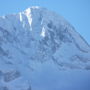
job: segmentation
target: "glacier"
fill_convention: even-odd
[[[52,11],[50,11],[45,8],[42,8],[37,6],[35,7],[31,7],[23,11],[16,14],[7,15],[3,16],[0,16],[0,90],[90,90],[90,84],[89,86],[90,80],[90,46],[78,32],[76,32],[75,28],[66,20],[61,16],[57,14]]]

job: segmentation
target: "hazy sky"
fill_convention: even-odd
[[[0,15],[10,14],[12,13],[16,13],[22,11],[27,8],[33,6],[39,6],[48,8],[50,10],[54,11],[59,14],[63,16],[67,20],[76,28],[77,32],[79,32],[86,40],[90,45],[90,0],[0,0]]]

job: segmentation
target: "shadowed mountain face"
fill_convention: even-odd
[[[48,73],[49,71],[49,75],[55,70],[57,74],[60,73],[60,70],[66,70],[70,69],[70,70],[74,69],[83,70],[89,70],[90,68],[90,47],[88,44],[75,30],[64,18],[58,15],[53,12],[46,10],[48,9],[37,7],[31,7],[22,12],[19,13],[0,17],[0,90],[30,90],[32,85],[34,89],[31,90],[45,90],[41,88],[39,84],[38,86],[36,83],[37,78],[40,78],[40,74],[42,76]],[[57,88],[53,90],[58,90],[61,88]],[[58,75],[53,75],[53,77],[57,76]],[[51,90],[50,87],[49,90]]]

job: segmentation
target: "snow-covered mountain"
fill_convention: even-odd
[[[48,90],[46,89],[42,89],[42,87],[38,87],[38,85],[33,81],[37,80],[37,75],[40,79],[41,74],[46,75],[51,72],[51,73],[56,71],[59,72],[60,70],[75,69],[80,69],[89,70],[90,68],[90,47],[86,41],[75,31],[74,27],[67,22],[64,18],[60,16],[55,13],[48,10],[44,8],[36,7],[31,7],[22,12],[15,14],[3,16],[0,17],[0,90],[31,90],[31,87],[33,88],[32,90]]]

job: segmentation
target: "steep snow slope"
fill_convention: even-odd
[[[37,79],[38,78],[44,74],[48,74],[48,69],[51,74],[54,70],[58,72],[59,75],[59,71],[65,69],[63,70],[72,69],[82,69],[89,70],[90,68],[90,47],[88,44],[75,30],[64,18],[58,15],[53,12],[46,10],[48,9],[37,7],[33,7],[29,8],[24,11],[17,14],[8,15],[0,17],[0,90],[30,90],[32,85],[34,89],[31,90],[35,90],[45,90],[39,86],[35,83]],[[56,89],[59,90],[59,87]],[[39,75],[39,77],[38,76],[34,75]]]

